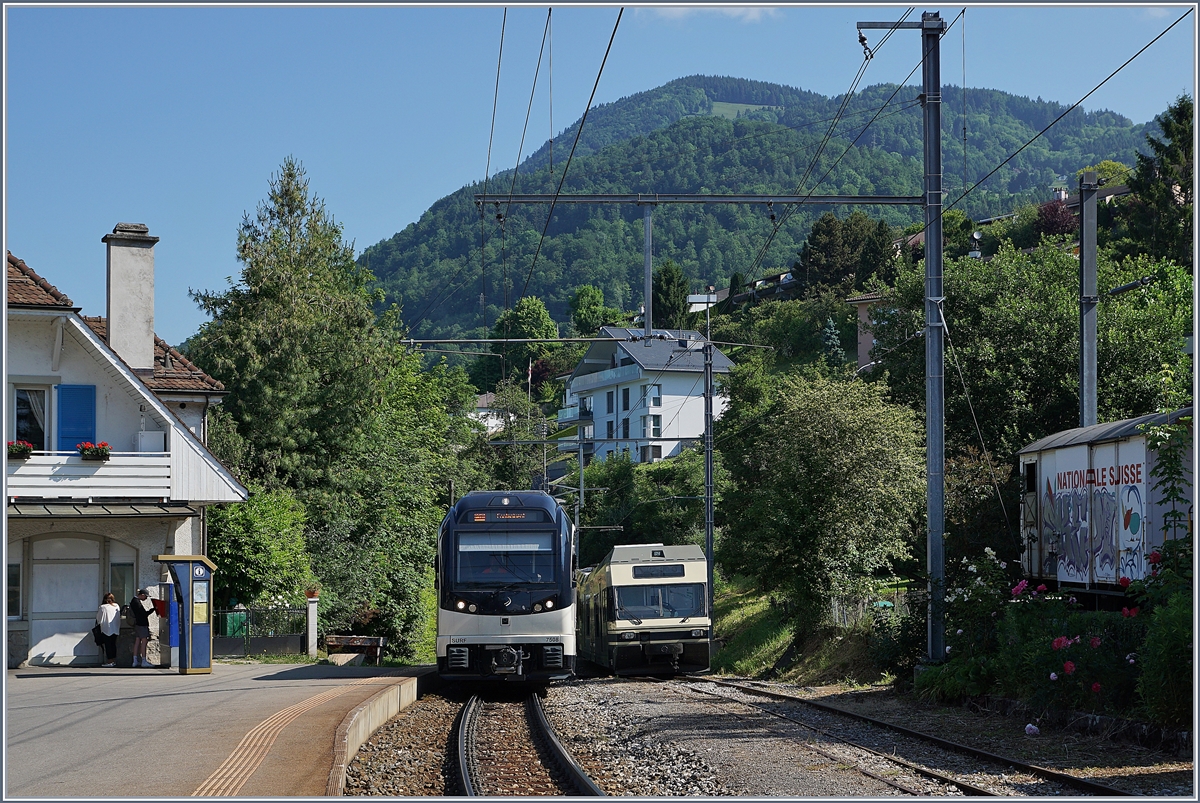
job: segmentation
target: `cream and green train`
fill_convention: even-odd
[[[576,638],[580,656],[618,675],[694,673],[709,670],[711,622],[707,608],[707,562],[702,549],[694,545],[669,546],[650,544],[616,546],[598,566],[580,572],[577,594]]]

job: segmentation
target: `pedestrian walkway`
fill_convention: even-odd
[[[215,663],[212,674],[182,675],[172,670],[41,667],[8,671],[6,696],[7,762],[4,797],[64,797],[324,796],[333,760],[334,734],[347,713],[401,678],[427,673],[429,668],[390,669],[358,666],[229,664]]]

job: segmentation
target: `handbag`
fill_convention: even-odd
[[[97,646],[103,645],[104,641],[104,635],[100,625],[98,622],[92,629],[92,636]]]

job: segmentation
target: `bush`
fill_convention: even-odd
[[[874,609],[874,620],[868,641],[871,657],[880,671],[894,674],[900,683],[907,683],[915,667],[925,658],[927,642],[927,594],[910,588],[907,593],[907,612],[902,613],[892,609]]]
[[[1191,593],[1179,593],[1170,598],[1166,605],[1156,608],[1151,615],[1148,631],[1139,657],[1142,673],[1136,688],[1147,712],[1155,723],[1171,727],[1188,727],[1192,720],[1193,690],[1193,669],[1192,654],[1193,632],[1193,599]]]

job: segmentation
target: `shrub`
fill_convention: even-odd
[[[1186,727],[1192,722],[1193,680],[1192,646],[1193,640],[1193,599],[1191,593],[1177,593],[1166,604],[1153,610],[1145,641],[1138,656],[1142,672],[1137,684],[1137,690],[1144,706],[1153,721],[1169,727]]]
[[[880,671],[893,673],[901,683],[905,683],[907,678],[911,678],[913,670],[925,657],[927,640],[926,592],[909,589],[906,593],[907,612],[899,612],[895,609],[875,609],[871,633],[868,638],[869,651],[876,666]]]

